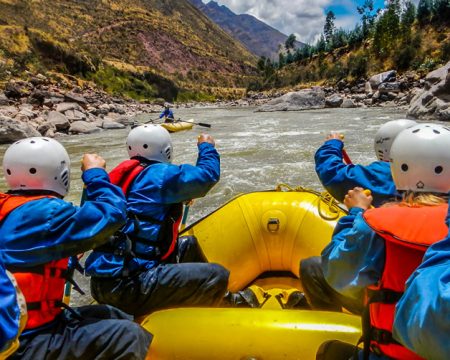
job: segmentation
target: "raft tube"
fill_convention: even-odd
[[[181,121],[176,121],[178,122],[169,123],[165,123],[159,124],[171,133],[186,130],[191,130],[194,124],[189,122]]]

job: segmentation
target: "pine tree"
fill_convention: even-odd
[[[362,27],[362,34],[364,39],[366,39],[369,35],[372,28],[373,27],[376,14],[373,13],[374,9],[374,1],[372,0],[365,0],[362,6],[358,6],[357,9],[358,13],[361,15]]]
[[[433,20],[438,22],[445,23],[450,23],[450,0],[435,0],[432,13],[433,13]]]
[[[296,48],[295,47],[296,37],[294,34],[290,34],[286,40],[285,43],[285,47],[287,50]]]
[[[333,34],[335,30],[334,20],[336,20],[336,18],[334,12],[330,10],[327,14],[324,26],[324,33],[327,44],[331,44],[333,36]]]
[[[418,5],[417,12],[417,17],[419,24],[423,25],[429,23],[430,21],[431,16],[432,12],[432,1],[430,0],[420,0]]]

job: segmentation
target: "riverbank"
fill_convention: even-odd
[[[76,80],[67,80],[62,84],[46,77],[42,73],[25,80],[12,81],[6,84],[4,91],[0,91],[0,143],[9,143],[25,137],[36,136],[58,137],[71,135],[95,133],[103,130],[122,129],[136,122],[135,117],[140,114],[154,114],[156,120],[164,102],[163,98],[152,103],[143,103],[128,99],[112,96],[88,83],[79,84]],[[411,73],[398,76],[395,70],[377,74],[368,79],[361,79],[354,83],[338,82],[335,87],[317,87],[295,91],[286,90],[261,93],[249,93],[247,98],[231,101],[219,101],[212,103],[191,103],[177,104],[176,108],[207,107],[257,107],[261,111],[291,111],[330,108],[387,107],[402,108],[412,118],[434,119],[444,121],[450,121],[450,61],[447,65],[430,73],[423,80]]]

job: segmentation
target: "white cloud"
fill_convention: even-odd
[[[322,32],[325,19],[324,9],[332,3],[332,0],[264,0],[249,0],[245,1],[241,0],[219,0],[218,3],[227,6],[234,12],[238,14],[248,13],[265,22],[269,25],[288,35],[292,33],[296,34],[297,39],[304,42],[310,42],[315,40]]]
[[[307,43],[313,43],[318,39],[323,31],[326,9],[331,5],[339,5],[348,9],[348,14],[344,15],[340,14],[336,16],[335,25],[349,30],[353,28],[359,20],[359,15],[356,11],[356,0],[215,0],[221,5],[227,6],[234,12],[238,14],[250,14],[271,26],[288,35],[294,33],[299,41]],[[413,0],[416,6],[420,0]],[[210,0],[203,0],[206,4]]]

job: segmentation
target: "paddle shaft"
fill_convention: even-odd
[[[348,165],[353,164],[352,161],[349,156],[345,149],[342,149],[342,151],[343,159],[344,163]]]

